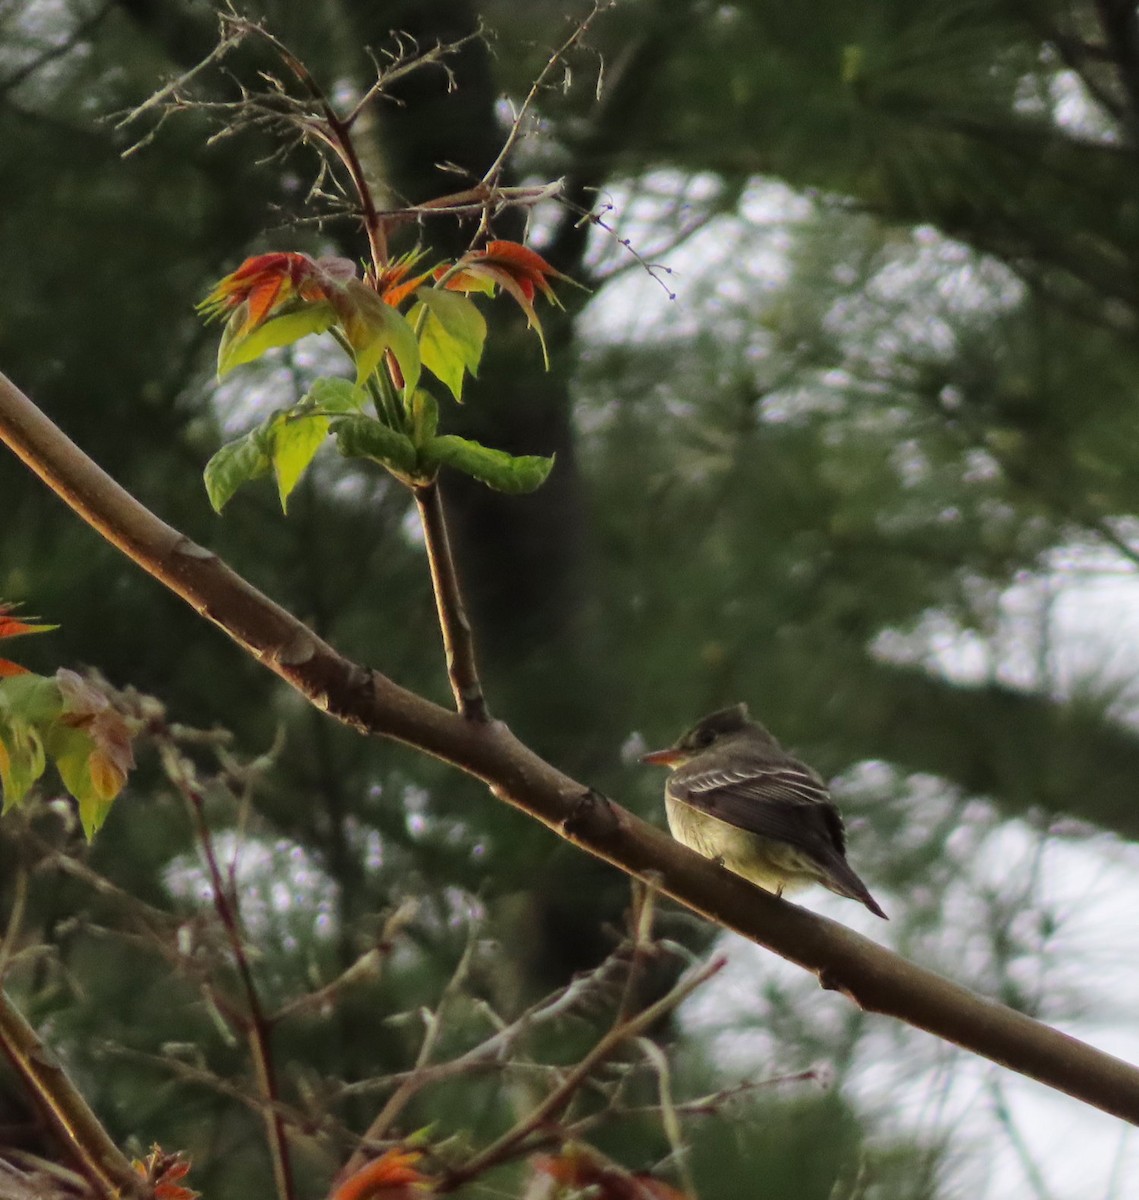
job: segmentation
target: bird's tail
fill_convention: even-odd
[[[836,855],[828,855],[823,866],[826,875],[820,880],[831,892],[859,901],[878,917],[889,920],[887,915],[874,899],[863,882],[844,859]]]

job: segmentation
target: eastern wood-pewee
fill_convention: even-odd
[[[777,896],[816,881],[837,894],[861,901],[875,916],[887,917],[845,859],[845,826],[824,781],[814,770],[787,754],[766,728],[751,719],[744,703],[706,716],[668,749],[645,754],[641,761],[672,768],[665,790],[667,819],[674,838]]]

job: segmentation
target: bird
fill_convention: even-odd
[[[889,919],[846,860],[845,825],[823,779],[811,768],[787,753],[764,726],[750,717],[747,706],[741,703],[705,716],[668,748],[643,755],[641,762],[672,768],[665,787],[666,815],[674,839],[777,896],[817,882],[836,894],[857,900],[878,917]]]

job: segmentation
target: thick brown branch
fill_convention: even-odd
[[[65,1071],[12,1002],[4,990],[0,988],[0,1048],[29,1094],[43,1113],[92,1185],[106,1197],[145,1197],[149,1191],[142,1177],[133,1170],[129,1161],[113,1142]]]
[[[413,489],[421,519],[451,686],[460,714],[473,721],[488,722],[490,716],[479,680],[471,627],[466,614],[450,544],[442,502],[437,482]]]
[[[517,741],[501,722],[477,722],[447,711],[348,660],[209,553],[158,519],[99,469],[18,390],[0,374],[0,436],[27,465],[92,526],[321,709],[361,731],[395,738],[483,780],[499,798],[538,819],[569,841],[703,915],[816,974],[825,987],[842,991],[866,1010],[891,1015],[1134,1124],[1139,1124],[1139,1069],[903,959],[841,925],[752,887],[555,769]]]

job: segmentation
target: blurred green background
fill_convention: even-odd
[[[589,289],[544,312],[553,369],[520,319],[496,306],[488,356],[462,410],[445,401],[444,425],[515,452],[559,456],[545,488],[517,499],[450,477],[443,483],[493,711],[552,762],[659,822],[661,777],[632,764],[710,709],[741,700],[834,783],[851,828],[851,860],[893,918],[887,931],[850,903],[811,894],[805,901],[1008,1003],[1130,1053],[1112,958],[1135,952],[1136,712],[1139,314],[1139,20],[1118,4],[623,0],[601,16],[536,106],[511,166],[514,181],[564,180],[565,201],[534,213],[531,244]],[[210,547],[344,652],[445,703],[448,695],[427,572],[408,497],[390,482],[323,451],[282,517],[271,482],[242,491],[219,520],[207,503],[200,470],[218,445],[274,406],[293,402],[330,357],[312,341],[213,382],[217,330],[202,328],[192,306],[247,254],[276,248],[364,255],[352,222],[302,223],[317,159],[306,148],[282,159],[254,134],[221,138],[202,112],[175,114],[134,154],[121,154],[157,122],[115,120],[211,49],[217,19],[195,0],[0,1],[0,367],[91,455],[160,516]],[[287,994],[331,978],[374,940],[383,914],[417,900],[412,939],[381,987],[288,1034],[288,1087],[317,1078],[357,1079],[408,1066],[410,1032],[384,1017],[434,1002],[477,924],[482,994],[507,1016],[605,955],[628,904],[628,885],[440,765],[336,727],[120,557],[7,456],[0,456],[0,594],[62,627],[18,648],[30,668],[86,665],[162,698],[173,721],[228,728],[246,758],[284,741],[246,819],[219,804],[217,826],[233,828],[266,985]],[[701,1197],[812,1197],[1121,1196],[1134,1149],[1111,1122],[857,1012],[768,957],[733,943],[733,969],[661,1032],[687,1093],[826,1063],[830,1084],[773,1087],[687,1129]],[[188,1043],[220,1074],[247,1069],[210,1020],[194,985],[118,934],[97,896],[45,873],[32,877],[23,936],[52,948],[11,985],[64,1048],[117,1136],[194,1152],[197,1186],[213,1198],[266,1194],[266,1164],[256,1118],[223,1095],[180,1079],[153,1056]],[[359,89],[396,29],[423,48],[488,25],[452,65],[411,75],[363,134],[385,204],[426,199],[479,175],[499,150],[514,106],[580,12],[563,3],[333,1],[253,6],[333,93]],[[89,864],[147,902],[184,914],[202,909],[191,826],[146,758],[90,852]],[[421,1103],[416,1119],[490,1136],[510,1106],[501,1083]],[[1049,1158],[1050,1131],[1080,1129],[1094,1149],[1094,1194]],[[639,1170],[668,1154],[658,1126],[612,1131],[604,1149]],[[0,906],[13,906],[22,843],[0,830]],[[663,930],[703,953],[714,933],[669,909]],[[463,246],[473,230],[436,222],[415,232],[442,254]],[[225,62],[235,77],[266,65],[245,49]],[[233,98],[234,81],[212,74],[203,94]],[[507,214],[495,231],[520,238],[521,221]]]

